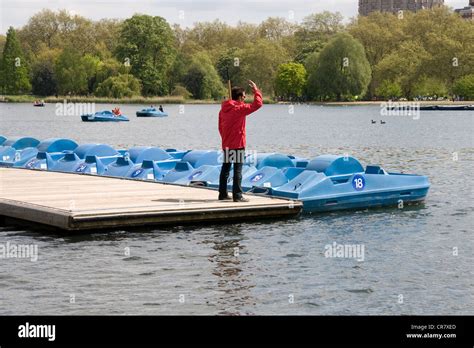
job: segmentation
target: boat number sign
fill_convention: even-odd
[[[83,163],[82,163],[76,170],[76,172],[84,172],[85,168],[86,170],[87,164]]]
[[[33,159],[27,163],[26,166],[28,168],[33,169],[38,160],[37,159]]]
[[[140,175],[143,171],[143,169],[141,168],[136,170],[132,173],[132,177],[134,177],[134,178]]]
[[[264,174],[262,173],[258,173],[260,174],[257,174],[251,178],[251,182],[256,182],[260,180],[264,177]]]
[[[361,191],[364,189],[365,185],[365,180],[363,176],[358,174],[355,174],[352,180],[352,184],[353,188],[357,191]]]

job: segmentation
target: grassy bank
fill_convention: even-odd
[[[64,101],[76,103],[96,103],[119,104],[143,104],[148,105],[171,104],[220,104],[221,100],[206,100],[186,99],[180,96],[148,97],[137,97],[114,99],[116,98],[79,96],[57,96],[41,97],[29,95],[6,95],[4,96],[0,96],[0,102],[23,103],[32,103],[38,100],[44,100],[45,103],[63,103]],[[275,102],[268,98],[264,98],[264,103],[269,104],[274,104]]]
[[[315,105],[338,106],[352,106],[361,105],[359,106],[368,105],[375,105],[379,106],[382,103],[388,103],[388,101],[356,101],[334,102],[307,102],[301,104]],[[474,101],[448,101],[401,101],[395,102],[397,101],[392,101],[392,103],[397,103],[401,104],[406,103],[418,103],[421,105],[474,105]],[[280,102],[277,104],[283,104],[288,105],[292,103],[288,102]],[[296,104],[300,104],[302,103],[298,103]]]
[[[29,95],[8,95],[4,96],[0,96],[0,102],[23,103],[32,103],[37,100],[43,100],[47,103],[63,103],[64,101],[76,103],[95,103],[118,104],[141,104],[148,105],[171,104],[220,104],[221,100],[206,100],[186,99],[180,96],[148,97],[143,97],[121,98],[120,99],[101,97],[73,96],[57,96],[41,97]],[[354,101],[334,102],[307,102],[303,104],[343,106],[348,105],[379,105],[384,102],[389,101]],[[474,101],[417,101],[422,105],[473,105]],[[264,97],[264,104],[293,104],[290,102],[276,102],[268,97]]]

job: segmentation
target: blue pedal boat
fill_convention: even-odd
[[[157,147],[137,147],[129,149],[129,154],[130,158],[134,164],[123,176],[135,179],[150,180],[161,180],[167,172],[173,169],[180,160],[171,156],[170,152]]]
[[[135,179],[146,180],[163,181],[164,177],[171,171],[175,169],[176,165],[181,162],[179,159],[170,159],[168,160],[162,160],[158,161],[148,160],[143,160],[143,162],[132,167],[130,169],[125,176],[129,178]]]
[[[160,111],[155,108],[146,108],[136,112],[136,116],[139,117],[165,117],[169,115],[165,112]]]
[[[323,155],[311,160],[306,168],[300,168],[298,173],[290,179],[288,175],[288,181],[284,184],[273,188],[271,184],[272,176],[268,185],[254,186],[250,191],[256,193],[302,201],[304,212],[321,212],[348,209],[360,209],[385,206],[403,205],[424,200],[431,184],[426,176],[400,173],[389,173],[377,165],[369,165],[364,169],[356,158],[332,155]],[[278,176],[279,184],[284,180],[283,176]],[[285,174],[293,170],[289,167]]]
[[[129,118],[124,115],[116,115],[110,111],[106,110],[104,111],[97,112],[94,114],[89,114],[81,115],[81,117],[82,121],[87,122],[112,122],[129,121]]]
[[[15,137],[11,138],[5,138],[5,139],[0,147],[0,166],[5,167],[12,167],[15,163],[29,159],[35,156],[37,152],[36,147],[41,143],[38,139],[30,137]]]
[[[86,173],[95,174],[101,174],[95,162],[100,157],[101,164],[108,165],[117,159],[122,154],[110,146],[105,144],[82,144],[72,151],[62,155],[60,158],[54,158],[48,154],[39,153],[37,156],[46,157],[46,161],[48,170],[63,172],[73,172],[82,174]]]
[[[59,158],[69,152],[73,151],[78,145],[77,143],[69,139],[57,138],[50,138],[42,141],[35,147],[30,147],[26,148],[17,154],[16,158],[13,162],[13,167],[36,169],[47,169],[47,158],[44,154],[48,154],[56,158]],[[41,152],[42,155],[38,156]]]

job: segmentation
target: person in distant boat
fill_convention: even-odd
[[[120,108],[116,107],[112,110],[112,113],[116,116],[120,116],[121,114]]]
[[[263,101],[261,92],[253,81],[249,80],[249,86],[253,89],[254,101],[250,104],[246,104],[244,101],[246,97],[244,88],[236,86],[232,88],[231,93],[232,100],[227,100],[222,103],[219,118],[218,126],[222,141],[222,148],[224,153],[224,157],[220,175],[218,200],[230,200],[227,191],[227,183],[231,167],[233,164],[233,202],[249,202],[242,195],[243,191],[241,186],[242,176],[242,170],[245,157],[246,135],[246,117],[257,110],[263,105]]]
[[[162,105],[159,106],[159,111],[163,113],[164,111]]]

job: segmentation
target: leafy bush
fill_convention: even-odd
[[[106,80],[99,84],[95,92],[96,96],[112,97],[117,98],[130,97],[140,95],[141,86],[140,81],[130,74],[120,74],[117,76],[110,77],[106,79]]]
[[[456,81],[453,87],[453,92],[458,95],[468,100],[474,100],[474,74],[470,74],[461,78]]]

